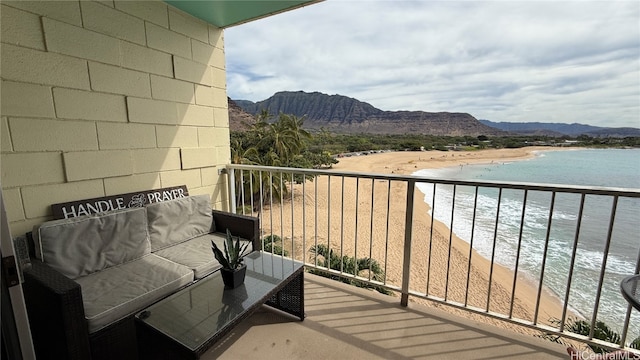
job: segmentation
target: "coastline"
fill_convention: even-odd
[[[347,179],[340,181],[323,177],[306,184],[293,186],[292,198],[285,198],[282,208],[278,203],[263,211],[264,228],[273,227],[273,232],[285,239],[284,248],[294,252],[296,258],[308,257],[308,248],[317,242],[342,250],[340,255],[374,258],[385,267],[388,283],[399,286],[401,282],[404,235],[404,215],[406,208],[406,190],[404,184],[386,185],[381,181]],[[562,318],[562,301],[546,289],[541,292],[538,319],[534,319],[538,290],[538,284],[518,273],[513,306],[511,300],[515,272],[496,263],[492,268],[490,261],[470,249],[469,244],[455,235],[444,223],[433,221],[428,214],[429,206],[417,194],[414,203],[411,273],[411,288],[425,294],[428,285],[430,295],[461,303],[480,309],[509,314],[521,319],[539,323],[548,323],[553,318]],[[541,151],[567,150],[567,148],[530,147],[518,149],[497,149],[451,152],[394,152],[342,158],[333,170],[396,175],[410,175],[418,170],[460,166],[465,165],[530,159]],[[536,334],[540,332],[525,327],[419,298],[411,297],[411,302],[416,302],[475,320],[514,330],[523,333]],[[308,209],[317,208],[317,213],[307,214],[318,221],[305,221],[304,214],[291,210],[292,201],[298,209],[304,205]],[[388,233],[385,221],[371,221],[375,218],[385,217],[389,205]],[[469,291],[467,295],[467,273],[469,273]],[[491,301],[487,307],[487,296],[490,291]],[[428,259],[431,253],[431,264],[422,259]],[[567,316],[579,316],[570,312]]]

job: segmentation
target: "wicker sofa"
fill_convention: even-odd
[[[221,243],[228,228],[232,234],[252,242],[253,250],[259,249],[258,219],[212,210],[207,194],[151,204],[144,207],[121,210],[100,214],[46,222],[35,227],[31,235],[34,257],[31,261],[31,268],[25,272],[24,293],[36,352],[39,359],[137,359],[138,355],[134,314],[153,303],[210,274],[220,267],[210,249],[210,240]]]

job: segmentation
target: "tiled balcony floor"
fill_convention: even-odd
[[[305,273],[305,308],[307,316],[303,322],[265,307],[260,309],[204,355],[204,359],[426,359],[569,359],[563,346],[529,336],[518,334],[415,304],[411,304],[406,308],[401,307],[398,298],[383,295]]]

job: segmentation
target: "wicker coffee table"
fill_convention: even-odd
[[[139,347],[139,355],[141,359],[197,359],[218,340],[226,334],[236,325],[263,304],[268,305],[291,314],[304,320],[303,263],[262,252],[255,252],[245,257],[247,271],[244,284],[235,289],[224,289],[219,271],[149,307],[136,315]]]

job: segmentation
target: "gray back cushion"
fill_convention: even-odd
[[[213,223],[212,210],[209,195],[201,195],[193,196],[147,205],[147,211],[151,249],[152,252],[177,244],[201,235],[215,231]]]
[[[50,221],[35,227],[33,232],[36,245],[36,257],[69,278],[74,279],[114,266],[129,262],[150,253],[150,246],[147,225],[146,210],[141,207],[100,214]]]

